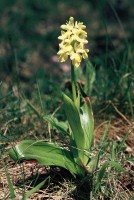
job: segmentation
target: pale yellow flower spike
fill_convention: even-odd
[[[74,22],[74,18],[72,17],[70,17],[68,22],[65,25],[61,25],[61,36],[58,37],[59,40],[61,40],[61,42],[59,45],[59,50],[57,54],[59,55],[59,61],[61,62],[65,62],[69,56],[71,60],[74,67],[79,67],[80,63],[81,63],[82,59],[87,59],[89,50],[84,47],[88,42],[86,39],[87,37],[87,33],[84,29],[87,27],[81,22]]]

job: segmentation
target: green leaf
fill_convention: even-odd
[[[128,172],[116,162],[115,161],[111,161],[108,163],[110,163],[112,167],[113,167],[119,171],[125,173],[125,174],[129,174],[129,172]]]
[[[83,149],[84,147],[85,140],[84,139],[84,134],[82,129],[80,120],[79,113],[77,109],[77,108],[74,103],[67,95],[63,94],[64,106],[65,112],[70,126],[72,131],[73,137],[73,138],[75,141],[77,146],[76,147],[80,149]]]
[[[131,162],[132,162],[133,165],[134,161],[134,156],[130,156],[132,157],[126,159]]]
[[[50,177],[47,178],[36,186],[26,193],[26,195],[22,198],[25,200],[27,200],[30,196],[41,188],[46,182],[49,178]]]
[[[67,149],[59,147],[58,145],[50,143],[47,143],[43,141],[25,140],[18,144],[10,150],[9,154],[13,160],[18,161],[26,159],[27,160],[32,160],[30,159],[37,160],[40,164],[44,165],[53,166],[57,166],[62,167],[70,171],[71,174],[75,176],[76,175],[80,175],[84,174],[84,171],[82,167],[77,165],[74,160],[72,154]]]
[[[97,155],[91,157],[91,158],[89,162],[86,167],[89,168],[87,169],[89,173],[93,173],[96,169],[97,170],[99,162],[101,152],[99,151],[97,154]]]
[[[67,118],[68,121],[72,131],[72,138],[76,144],[76,147],[78,151],[78,155],[83,164],[86,165],[87,161],[88,161],[88,157],[85,155],[84,151],[85,145],[85,141],[84,134],[81,124],[79,113],[77,108],[73,101],[66,95],[64,94],[63,93],[64,107]]]
[[[122,151],[123,146],[124,146],[127,139],[129,135],[129,132],[127,132],[120,143],[119,142],[118,149],[119,152]]]
[[[15,197],[15,193],[12,182],[11,181],[9,174],[4,162],[3,158],[2,157],[2,162],[5,173],[8,184],[9,189],[10,193],[10,197],[11,199],[15,199],[16,195]]]
[[[80,92],[81,92],[82,100],[80,108],[80,117],[82,128],[84,133],[85,143],[85,149],[90,150],[93,145],[94,135],[94,121],[92,109],[91,103],[89,98],[84,92],[81,86],[80,85],[81,84],[77,84],[79,85]]]
[[[62,134],[69,135],[67,131],[68,127],[68,124],[67,126],[66,122],[61,121],[57,121],[59,120],[51,115],[46,115],[48,116],[44,116],[43,119],[50,123],[53,127],[59,129],[57,130],[61,131]]]
[[[106,171],[106,169],[108,166],[109,162],[108,161],[104,163],[99,172],[96,186],[95,185],[95,190],[96,192],[99,188],[101,184],[102,179]]]
[[[94,83],[96,74],[95,75],[95,70],[92,64],[89,60],[87,60],[86,65],[86,77],[85,88],[85,92],[90,96],[92,92],[93,84]]]

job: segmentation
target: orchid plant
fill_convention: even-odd
[[[88,43],[87,38],[86,26],[81,22],[74,21],[74,17],[70,17],[68,22],[61,26],[61,34],[58,38],[60,41],[58,54],[59,58],[59,62],[65,62],[69,57],[71,61],[71,73],[72,95],[72,99],[64,93],[62,93],[64,105],[65,112],[69,126],[69,141],[68,145],[64,145],[42,141],[25,140],[13,147],[10,151],[10,156],[16,161],[24,160],[29,160],[33,159],[38,161],[40,164],[50,166],[57,166],[62,167],[70,171],[73,176],[84,176],[88,173],[92,171],[94,164],[94,160],[91,156],[91,150],[93,145],[94,137],[94,120],[90,100],[83,90],[82,86],[77,82],[76,71],[79,66],[80,66],[82,59],[86,59],[87,64],[88,54],[89,50],[84,47]],[[68,135],[68,131],[64,129],[51,118],[44,117],[44,119],[48,121]]]

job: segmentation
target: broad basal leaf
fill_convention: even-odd
[[[83,168],[75,163],[72,155],[67,149],[59,147],[58,145],[53,144],[44,142],[44,141],[25,140],[11,149],[9,154],[13,160],[17,161],[24,160],[24,159],[29,160],[33,159],[38,161],[41,164],[51,166],[57,166],[62,167],[70,171],[72,175],[82,175],[85,173]]]

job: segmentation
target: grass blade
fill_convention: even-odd
[[[12,182],[11,181],[9,174],[4,162],[3,158],[2,157],[2,162],[5,173],[6,174],[6,178],[7,180],[10,193],[10,197],[11,199],[15,199],[16,196],[15,193]]]
[[[108,166],[109,162],[107,162],[109,161],[105,162],[100,170],[98,177],[97,183],[95,187],[95,192],[98,190],[101,184],[102,179],[105,173],[106,169]]]
[[[129,135],[129,132],[127,132],[123,138],[119,145],[119,147],[118,151],[121,151],[125,143],[125,142],[127,139]]]
[[[27,200],[32,194],[36,192],[46,183],[49,178],[50,177],[47,178],[40,183],[36,186],[33,188],[28,192],[26,194],[23,198],[23,200]]]
[[[111,161],[108,163],[110,163],[112,167],[113,167],[119,171],[125,173],[125,174],[129,174],[129,172],[128,172],[116,162],[115,161]]]

